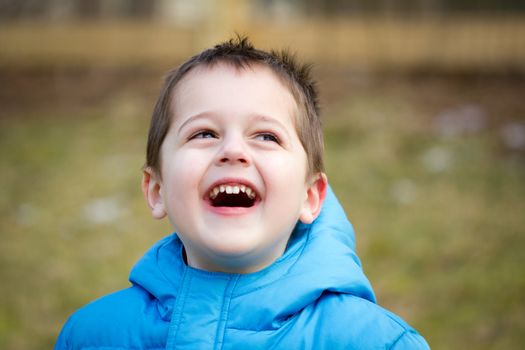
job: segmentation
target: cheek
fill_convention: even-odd
[[[184,195],[185,192],[195,189],[203,175],[204,171],[203,161],[196,155],[192,155],[188,153],[181,154],[175,154],[170,157],[165,157],[165,161],[163,175],[163,179],[168,193],[166,193],[170,198]]]
[[[270,187],[277,186],[281,187],[283,186],[287,187],[292,185],[291,181],[295,184],[303,184],[306,178],[307,168],[307,164],[306,157],[299,154],[280,154],[278,155],[267,155],[259,158],[260,162],[259,170],[267,183],[266,185]]]
[[[291,153],[287,154],[287,156],[280,159],[281,166],[289,172],[293,173],[294,176],[301,176],[301,180],[305,178],[308,166],[307,158],[305,152],[301,149]]]

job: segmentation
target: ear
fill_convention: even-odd
[[[151,211],[152,215],[155,219],[161,219],[165,217],[166,213],[161,191],[161,183],[157,174],[150,168],[145,168],[143,172],[143,176],[141,185],[143,194],[148,205]]]
[[[312,181],[307,190],[307,196],[303,205],[299,219],[302,223],[309,224],[315,220],[319,214],[326,195],[327,185],[327,176],[323,173],[319,173],[314,176]]]

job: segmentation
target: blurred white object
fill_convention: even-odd
[[[512,122],[504,125],[500,130],[502,139],[505,145],[512,150],[523,151],[525,150],[525,124],[517,122]]]
[[[37,223],[38,211],[38,209],[33,205],[29,203],[22,203],[18,208],[17,212],[17,216],[16,216],[18,223],[24,226],[31,226]]]
[[[447,110],[439,114],[434,121],[435,127],[440,134],[444,136],[450,136],[450,137],[479,132],[487,127],[488,116],[485,110],[481,106],[473,104],[468,104]]]
[[[421,160],[425,168],[431,172],[436,173],[442,172],[447,170],[451,167],[452,161],[452,155],[450,151],[443,147],[436,146],[429,149],[424,152],[421,158]]]
[[[96,224],[105,224],[112,223],[116,221],[124,214],[124,210],[116,197],[105,197],[96,199],[89,202],[84,206],[84,216],[87,221]]]
[[[400,179],[393,184],[390,191],[393,199],[397,202],[401,204],[409,204],[415,201],[417,193],[417,186],[412,180],[408,179]]]

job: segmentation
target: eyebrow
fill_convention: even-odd
[[[204,112],[191,116],[187,119],[179,126],[177,131],[179,132],[188,124],[196,120],[207,118],[209,118],[211,113],[209,112]]]
[[[290,135],[287,129],[282,122],[274,118],[268,116],[257,114],[256,114],[252,117],[257,121],[261,121],[267,123],[273,124],[278,126],[280,130],[281,130],[285,133],[288,138],[290,138]]]

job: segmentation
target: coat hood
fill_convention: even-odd
[[[353,230],[333,193],[329,190],[320,216],[310,225],[298,224],[282,257],[263,270],[249,274],[232,274],[208,272],[187,266],[182,259],[183,247],[176,233],[158,242],[133,268],[130,278],[133,286],[106,296],[83,307],[70,317],[57,340],[56,350],[104,349],[220,349],[224,350],[247,349],[255,350],[306,349],[388,349],[392,350],[411,349],[429,349],[428,345],[420,335],[400,318],[377,305],[369,283],[364,275],[355,252]]]
[[[238,275],[210,272],[194,269],[185,264],[182,257],[183,248],[180,239],[174,234],[160,241],[147,252],[131,271],[130,280],[133,284],[145,290],[154,298],[161,316],[165,320],[170,320],[184,275],[188,273],[197,274],[213,280],[235,279],[235,284],[231,296],[234,305],[248,305],[251,317],[237,320],[247,328],[256,330],[275,329],[290,317],[315,302],[326,292],[349,294],[375,302],[375,298],[370,284],[362,270],[360,262],[355,252],[354,231],[343,210],[332,191],[329,187],[320,216],[310,225],[298,223],[292,234],[285,253],[269,267],[254,273]],[[238,318],[242,317],[242,313],[234,313]]]

